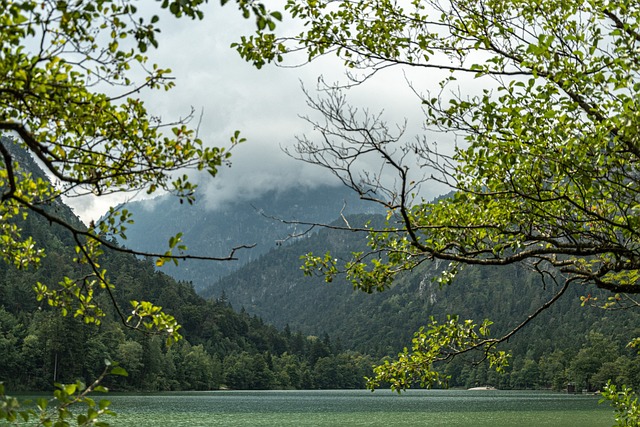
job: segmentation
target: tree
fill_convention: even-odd
[[[264,357],[260,354],[253,354],[243,351],[244,352],[230,354],[223,360],[224,374],[224,382],[226,386],[235,389],[270,389],[276,380],[273,373],[268,367]]]
[[[28,230],[22,228],[28,215],[35,214],[68,231],[76,246],[76,262],[87,266],[82,277],[64,277],[56,284],[39,282],[34,284],[38,300],[60,309],[61,314],[82,318],[85,323],[99,323],[106,312],[101,294],[112,304],[123,324],[131,328],[164,333],[171,342],[181,338],[176,320],[149,301],[131,301],[132,310],[118,306],[114,293],[114,285],[98,261],[103,249],[153,256],[158,266],[168,260],[193,259],[226,260],[234,258],[235,248],[226,257],[187,255],[178,235],[170,239],[168,251],[155,254],[144,254],[118,247],[112,238],[117,235],[125,238],[126,225],[132,220],[127,211],[111,209],[101,222],[86,227],[64,209],[60,198],[93,194],[98,196],[120,192],[169,192],[188,202],[193,202],[195,186],[185,173],[186,169],[207,170],[213,177],[230,156],[227,148],[207,146],[198,136],[196,128],[187,126],[192,114],[170,123],[162,122],[148,110],[137,95],[144,90],[170,89],[174,85],[169,70],[149,63],[145,53],[149,48],[158,46],[159,17],[153,13],[153,7],[167,9],[176,18],[202,19],[205,0],[159,0],[141,12],[132,1],[96,0],[60,1],[0,0],[0,219],[0,255],[6,263],[20,269],[37,266],[45,254]],[[245,18],[254,17],[258,29],[273,28],[280,15],[251,0],[235,0]],[[66,395],[86,393],[93,387],[73,387],[59,391]],[[237,131],[231,138],[231,146],[243,140]],[[15,416],[15,412],[2,410],[0,415]],[[3,402],[14,402],[6,398],[2,389]],[[40,172],[33,160],[45,171]]]
[[[74,197],[93,193],[97,195],[145,190],[149,194],[161,190],[173,193],[183,200],[193,201],[195,187],[185,175],[176,175],[188,168],[208,171],[213,177],[229,157],[228,149],[207,146],[198,138],[197,130],[187,126],[192,114],[173,123],[164,123],[152,115],[137,96],[143,90],[170,89],[174,84],[168,70],[147,62],[146,49],[158,46],[159,16],[142,14],[130,1],[25,1],[1,1],[1,41],[0,132],[18,137],[16,142],[4,137],[0,145],[0,185],[2,189],[0,212],[2,216],[0,249],[4,260],[20,268],[36,265],[44,254],[29,235],[22,236],[19,219],[35,213],[68,230],[77,244],[78,262],[89,265],[87,277],[79,279],[65,277],[57,286],[39,283],[37,289],[38,298],[91,322],[104,315],[93,294],[103,289],[113,299],[112,284],[97,262],[102,247],[123,251],[111,239],[117,235],[124,237],[130,217],[126,210],[111,210],[102,221],[87,228],[55,213],[55,208],[63,196]],[[174,339],[178,337],[176,323],[148,303],[136,302],[130,319],[118,312],[127,325],[170,330]],[[176,17],[202,18],[202,0],[180,1],[163,0],[158,6],[169,10]],[[255,14],[258,27],[272,26],[277,14],[270,15],[259,3],[237,0],[246,17]],[[170,240],[168,252],[156,255],[157,263],[188,258],[215,259],[184,254],[179,235]],[[48,176],[36,173],[20,150],[25,150],[37,160]],[[242,140],[237,132],[231,138],[232,145]],[[145,77],[138,81],[134,76],[141,71]],[[233,249],[229,256],[217,259],[233,259]],[[179,250],[181,255],[174,255],[171,250]]]
[[[187,388],[194,390],[208,390],[219,387],[219,372],[215,372],[220,368],[214,364],[214,361],[201,344],[196,346],[188,347],[184,347],[185,353],[183,356],[183,363],[182,370],[184,374],[184,380]]]
[[[595,384],[591,379],[602,367],[606,363],[611,363],[615,361],[618,356],[618,352],[616,346],[606,337],[599,333],[591,332],[588,337],[588,346],[583,347],[572,360],[568,368],[569,379],[576,385],[578,389],[585,389],[588,391],[595,391]],[[606,384],[606,379],[599,384],[601,385]],[[608,378],[615,380],[617,378]]]
[[[359,288],[367,292],[388,289],[396,276],[434,258],[448,263],[438,280],[449,284],[459,269],[469,265],[508,265],[522,262],[539,273],[543,285],[556,287],[557,294],[498,339],[489,336],[489,323],[463,322],[454,317],[415,334],[412,351],[403,352],[397,360],[379,367],[371,386],[387,380],[399,390],[418,382],[428,385],[441,380],[433,363],[476,350],[494,366],[503,367],[508,359],[496,348],[558,299],[569,286],[596,285],[583,299],[585,304],[595,303],[609,308],[639,306],[632,295],[640,292],[640,170],[640,140],[638,134],[640,76],[640,8],[633,2],[612,0],[566,1],[461,0],[371,1],[288,0],[285,10],[303,24],[301,33],[288,35],[266,30],[243,38],[235,46],[240,54],[259,68],[269,62],[281,63],[304,52],[308,61],[327,54],[338,55],[349,71],[349,80],[341,85],[321,85],[322,96],[308,98],[310,107],[321,114],[322,120],[307,119],[320,134],[318,141],[302,136],[291,155],[326,168],[364,198],[384,205],[389,211],[387,228],[358,230],[369,233],[369,251],[354,254],[344,265],[331,256],[307,255],[305,267],[309,275],[320,269],[328,280],[343,272]],[[372,82],[379,73],[394,66],[425,71],[426,81],[443,74],[438,86],[425,89],[410,83],[425,113],[425,135],[405,142],[402,125],[397,132],[378,115],[348,105],[347,88]],[[452,193],[431,202],[419,198],[420,188],[433,183],[445,184]],[[362,168],[362,161],[373,156],[381,157],[381,173]],[[457,145],[449,152],[431,138],[454,138]],[[471,94],[461,81],[480,89]],[[395,180],[385,180],[385,174],[393,174]]]

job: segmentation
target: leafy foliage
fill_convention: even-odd
[[[94,290],[109,290],[113,286],[97,261],[110,234],[123,234],[128,217],[126,212],[112,212],[107,220],[90,229],[68,224],[45,207],[62,196],[145,190],[150,193],[160,189],[171,191],[191,201],[194,186],[184,177],[175,178],[175,172],[186,167],[208,170],[213,176],[228,156],[226,149],[205,147],[194,130],[187,127],[185,122],[175,124],[165,133],[163,124],[153,117],[135,94],[144,88],[169,90],[173,85],[167,69],[148,65],[144,53],[149,46],[157,46],[157,15],[144,19],[133,4],[108,1],[64,2],[4,1],[2,5],[2,69],[0,130],[19,135],[19,143],[3,138],[0,148],[3,164],[0,173],[0,184],[3,189],[1,209],[3,228],[1,252],[5,260],[23,268],[36,264],[44,254],[30,236],[22,237],[14,218],[25,218],[30,211],[67,227],[77,243],[77,262],[87,264],[91,272],[80,281],[64,277],[57,286],[38,282],[37,297],[61,308],[63,316],[70,312],[96,323],[104,313],[94,302]],[[198,7],[203,1],[185,2],[164,1],[161,5],[177,16],[202,17]],[[34,178],[30,165],[18,161],[15,152],[25,149],[36,158],[55,182],[40,176]],[[95,89],[106,84],[121,89],[121,94],[109,95]],[[143,82],[135,82],[131,77],[138,69],[147,74]],[[167,326],[157,317],[160,330]]]
[[[480,347],[489,361],[490,367],[496,367],[497,372],[503,372],[507,364],[508,355],[503,351],[496,352],[494,348],[496,341],[488,340],[490,321],[485,320],[479,328],[470,319],[460,323],[457,317],[448,316],[447,322],[440,324],[431,317],[431,324],[428,330],[422,328],[414,335],[411,354],[406,348],[398,356],[398,360],[390,363],[389,360],[374,369],[376,376],[368,380],[368,387],[373,390],[383,382],[389,382],[393,390],[400,391],[410,388],[412,384],[419,383],[421,387],[431,387],[435,384],[439,385],[447,383],[433,367],[436,362],[447,360],[455,354]]]
[[[638,399],[630,388],[622,386],[619,391],[615,385],[608,383],[603,392],[603,401],[609,400],[616,411],[616,426],[634,426],[638,425],[637,421],[640,417],[640,407],[638,404]]]
[[[329,281],[344,271],[357,287],[367,291],[387,289],[400,272],[413,269],[426,260],[439,259],[451,263],[442,278],[446,283],[464,266],[524,263],[539,273],[546,283],[591,284],[615,294],[639,294],[640,256],[638,252],[640,213],[638,118],[640,9],[632,2],[603,0],[587,1],[439,1],[324,1],[288,0],[286,10],[305,25],[299,34],[258,33],[235,44],[239,54],[259,67],[268,62],[282,63],[290,53],[304,51],[308,60],[333,53],[343,60],[353,79],[344,86],[363,83],[382,70],[393,66],[450,71],[439,80],[440,89],[415,87],[425,112],[425,128],[430,132],[453,135],[457,143],[452,152],[441,151],[425,137],[403,144],[401,131],[393,135],[381,118],[350,107],[341,89],[323,86],[326,96],[309,102],[325,119],[311,122],[322,135],[318,143],[301,137],[296,156],[329,169],[359,193],[388,207],[390,225],[371,234],[369,252],[353,254],[353,260],[340,267],[329,257],[308,256],[305,267],[323,269]],[[397,185],[385,185],[379,174],[358,174],[358,160],[374,153],[380,156],[387,171],[395,173]],[[448,185],[455,193],[450,197],[431,202],[415,200],[414,196],[429,180]],[[431,170],[422,180],[412,179],[409,171],[416,167]],[[472,94],[456,80],[462,76],[480,90]],[[624,306],[638,306],[634,299]],[[431,369],[428,357],[423,369]]]
[[[347,66],[374,71],[392,65],[450,69],[453,75],[441,82],[443,89],[454,84],[456,73],[469,73],[485,87],[480,95],[461,98],[442,90],[439,97],[423,97],[427,128],[459,134],[462,141],[451,157],[440,155],[426,143],[409,143],[396,159],[378,121],[361,123],[346,107],[342,96],[313,104],[329,121],[317,128],[328,137],[324,146],[302,141],[298,151],[305,160],[331,168],[353,187],[363,192],[365,187],[347,175],[354,156],[378,151],[398,174],[400,185],[395,200],[380,200],[396,212],[400,226],[372,236],[371,251],[386,251],[389,263],[372,261],[370,270],[357,269],[355,281],[391,277],[399,270],[414,268],[417,259],[434,257],[465,264],[500,265],[527,260],[542,269],[554,268],[570,280],[592,282],[608,290],[634,293],[637,276],[638,189],[635,93],[640,87],[636,82],[637,9],[622,2],[551,2],[542,6],[536,2],[493,1],[487,4],[463,1],[442,2],[413,2],[407,9],[393,2],[311,2],[291,0],[286,6],[291,15],[306,22],[308,28],[294,37],[278,39],[268,50],[251,49],[248,43],[237,45],[246,59],[275,60],[275,52],[305,49],[311,59],[331,51],[344,59]],[[412,188],[404,172],[409,151],[422,166],[431,166],[457,193],[438,202],[410,204]]]
[[[164,123],[150,112],[137,95],[143,90],[170,90],[174,85],[169,70],[148,62],[145,54],[149,48],[158,46],[159,16],[141,12],[132,1],[94,0],[65,1],[0,0],[0,257],[4,262],[22,270],[39,267],[46,254],[40,243],[23,226],[31,213],[67,230],[75,247],[75,258],[69,261],[80,266],[76,276],[60,275],[57,282],[37,281],[34,285],[37,300],[58,309],[63,317],[69,315],[99,326],[110,308],[115,310],[124,325],[165,334],[169,342],[177,341],[180,336],[175,318],[148,301],[135,301],[133,316],[126,317],[118,304],[112,279],[100,264],[104,248],[125,251],[112,241],[113,236],[124,236],[131,216],[124,210],[111,210],[104,220],[87,228],[76,219],[59,215],[62,197],[144,191],[150,194],[160,190],[172,193],[184,200],[193,202],[195,186],[186,175],[186,169],[206,170],[213,177],[230,156],[228,148],[205,145],[188,123],[192,114],[173,123]],[[167,10],[176,18],[202,19],[205,0],[158,0],[153,6]],[[245,17],[255,17],[257,28],[274,28],[281,15],[269,12],[263,4],[254,1],[236,0],[237,5]],[[153,254],[159,262],[188,258],[177,236],[171,241],[169,250],[163,254]],[[83,425],[95,424],[95,417],[106,408],[89,403],[89,412],[76,420]],[[244,141],[238,131],[230,137],[230,146]],[[75,392],[62,387],[57,398],[67,398]],[[58,422],[40,421],[45,425],[68,425],[65,415]],[[35,167],[33,159],[44,169],[44,174]],[[85,401],[83,391],[76,401]],[[199,259],[216,259],[200,255]]]
[[[99,384],[107,375],[127,375],[127,371],[105,359],[106,367],[100,376],[88,387],[80,381],[70,384],[55,384],[56,389],[52,399],[39,398],[36,403],[36,409],[30,409],[29,405],[33,402],[28,401],[22,402],[15,398],[5,394],[4,385],[0,381],[0,418],[12,423],[16,423],[20,419],[25,422],[36,421],[38,426],[49,427],[64,427],[72,425],[74,419],[77,426],[90,426],[103,427],[109,424],[97,419],[104,415],[116,415],[109,409],[110,401],[103,399],[98,402],[88,396],[92,392],[107,392],[106,388]],[[85,404],[88,412],[76,415],[72,410],[72,405]]]

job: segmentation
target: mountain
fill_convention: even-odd
[[[462,319],[473,319],[480,323],[485,317],[495,322],[492,327],[493,336],[499,336],[510,330],[525,319],[559,290],[558,284],[542,283],[540,275],[520,266],[488,267],[465,267],[452,285],[441,288],[433,280],[443,266],[436,261],[424,264],[401,276],[394,286],[385,292],[368,294],[355,290],[342,277],[327,283],[320,277],[305,277],[300,270],[300,255],[309,252],[323,254],[329,249],[337,259],[346,258],[351,251],[364,250],[366,241],[363,235],[326,229],[289,244],[272,250],[215,283],[202,293],[207,296],[223,295],[234,306],[256,315],[277,326],[288,325],[307,334],[328,333],[346,347],[378,356],[393,355],[410,344],[413,332],[429,322],[430,315],[442,322],[449,313],[459,314]],[[640,313],[636,310],[607,311],[593,307],[581,305],[580,296],[588,294],[604,302],[609,295],[590,287],[573,286],[554,304],[508,342],[505,347],[513,353],[512,366],[505,376],[491,378],[492,385],[503,387],[552,387],[561,388],[571,380],[587,388],[593,388],[592,375],[599,379],[600,388],[614,365],[626,372],[628,383],[640,383],[640,369],[624,368],[638,362],[636,352],[625,346],[629,339],[640,334]],[[451,385],[470,386],[485,384],[489,376],[486,366],[457,361],[446,365],[452,375]],[[349,217],[350,223],[381,222],[382,218],[374,216]],[[599,370],[610,369],[608,373]]]
[[[105,359],[119,362],[129,373],[129,377],[107,378],[104,382],[113,390],[205,390],[226,387],[242,389],[295,388],[360,388],[364,386],[364,376],[369,375],[374,360],[365,355],[341,350],[327,334],[320,338],[307,336],[288,328],[279,330],[245,311],[238,313],[223,299],[204,300],[189,283],[179,282],[157,270],[151,259],[139,259],[123,252],[106,250],[99,260],[115,287],[112,296],[125,313],[131,299],[154,302],[179,321],[184,339],[169,347],[162,338],[124,327],[104,291],[96,290],[95,300],[107,313],[100,324],[86,324],[71,311],[66,317],[43,301],[37,302],[33,286],[39,281],[53,287],[66,276],[80,280],[88,274],[86,266],[74,261],[76,254],[74,240],[64,228],[32,213],[25,219],[16,219],[24,236],[31,236],[45,253],[39,268],[21,269],[0,260],[0,381],[9,390],[50,390],[55,382],[72,383],[79,379],[90,385],[103,370]],[[47,179],[25,151],[3,138],[3,146],[10,147],[22,169]],[[65,221],[79,228],[82,224],[69,207],[59,201],[53,201],[44,207]]]
[[[366,238],[362,234],[326,229],[286,246],[275,248],[213,284],[200,293],[207,298],[223,296],[235,307],[242,308],[279,327],[289,325],[309,334],[327,333],[338,338],[348,347],[367,351],[380,356],[395,353],[410,341],[411,333],[428,322],[429,316],[443,317],[448,313],[458,313],[464,317],[480,320],[486,317],[497,319],[498,332],[505,329],[522,315],[531,311],[551,296],[556,289],[550,287],[544,289],[535,275],[521,268],[467,268],[462,271],[454,284],[442,289],[433,280],[441,269],[440,262],[425,264],[403,275],[393,287],[383,292],[368,294],[355,289],[341,276],[327,284],[323,277],[307,277],[302,274],[300,255],[310,252],[321,254],[329,250],[335,258],[346,259],[352,251],[366,250]],[[362,215],[348,218],[351,223],[371,221],[381,223],[382,217]],[[561,304],[554,307],[561,311],[569,310]]]
[[[146,251],[165,252],[169,238],[181,231],[183,243],[189,248],[189,253],[221,257],[228,256],[232,248],[244,245],[256,245],[250,249],[242,249],[237,252],[237,261],[215,263],[195,261],[186,261],[177,266],[167,262],[160,270],[178,279],[192,282],[197,291],[203,290],[219,279],[279,245],[291,235],[295,236],[306,231],[308,227],[281,221],[300,221],[312,223],[329,223],[339,218],[341,213],[347,214],[382,212],[377,206],[361,200],[351,191],[344,187],[319,186],[315,188],[294,187],[286,190],[267,192],[252,200],[239,200],[214,209],[210,208],[203,198],[198,198],[193,205],[181,204],[175,197],[163,196],[148,200],[132,202],[123,207],[133,214],[134,223],[127,228],[127,240],[121,243],[133,249]]]

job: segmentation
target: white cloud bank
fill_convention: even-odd
[[[243,34],[250,34],[254,27],[253,20],[244,20],[232,4],[223,8],[209,4],[203,21],[176,20],[165,14],[161,16],[162,32],[159,36],[160,49],[150,52],[151,61],[171,69],[177,86],[169,92],[154,91],[143,95],[149,110],[167,121],[184,116],[194,107],[198,116],[202,110],[202,121],[199,128],[201,138],[210,145],[226,146],[234,130],[240,130],[248,142],[233,148],[232,169],[223,168],[215,179],[198,177],[207,202],[212,207],[234,198],[248,198],[270,189],[283,189],[293,185],[311,186],[321,183],[339,183],[327,170],[288,158],[280,148],[292,146],[295,135],[307,134],[312,138],[310,126],[298,116],[310,113],[301,89],[301,83],[312,90],[321,74],[329,83],[344,78],[343,69],[339,61],[333,58],[327,58],[302,67],[289,69],[270,66],[257,70],[243,60],[229,46]],[[418,99],[408,86],[400,70],[389,70],[362,86],[352,90],[349,96],[354,105],[366,107],[372,111],[385,110],[385,116],[390,122],[408,120],[409,128],[405,137],[410,139],[419,132],[422,115]],[[109,206],[123,201],[123,195],[108,198],[92,199],[74,199],[69,201],[84,221],[98,218]],[[425,197],[433,197],[442,190],[435,188],[426,191]],[[433,76],[434,85],[439,78]]]

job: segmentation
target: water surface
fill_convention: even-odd
[[[613,410],[606,404],[598,405],[598,396],[574,395],[545,392],[441,390],[414,390],[398,395],[387,390],[380,390],[373,393],[363,390],[335,391],[228,391],[140,394],[133,395],[113,394],[108,395],[118,416],[104,420],[115,426],[290,426],[412,426],[416,425],[441,426],[516,426],[520,427],[549,426],[584,427],[613,425]]]

